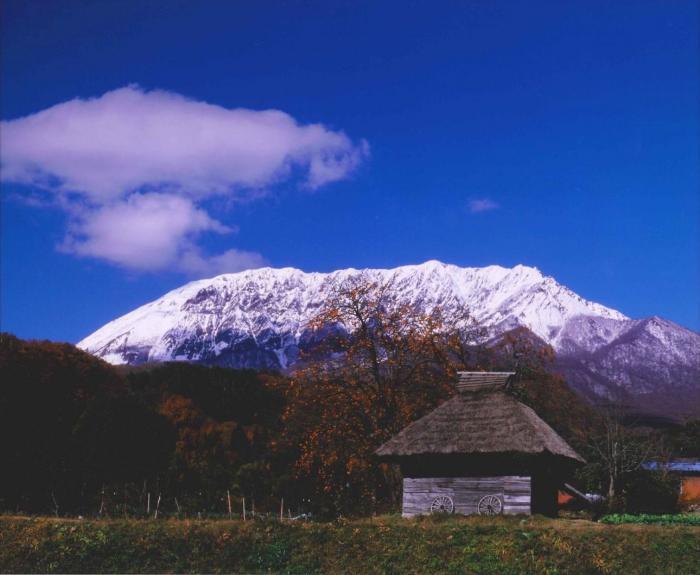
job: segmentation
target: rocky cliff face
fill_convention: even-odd
[[[615,310],[584,299],[534,268],[519,266],[510,269],[497,266],[481,268],[462,268],[433,261],[424,264],[385,270],[341,270],[327,274],[307,273],[291,268],[253,270],[192,282],[105,325],[79,343],[80,347],[115,364],[181,360],[236,367],[287,369],[293,366],[311,335],[305,327],[337,284],[360,274],[380,282],[391,281],[395,301],[413,303],[428,309],[438,305],[449,314],[450,310],[465,309],[494,336],[516,327],[525,327],[556,350],[560,368],[572,385],[586,395],[610,395],[620,390],[630,394],[681,393],[700,388],[700,335],[658,317],[634,321]]]

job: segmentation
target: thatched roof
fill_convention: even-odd
[[[397,458],[411,456],[441,454],[490,454],[501,453],[550,454],[584,462],[582,458],[546,423],[529,407],[521,403],[501,387],[459,393],[425,416],[405,428],[376,451],[379,456]]]

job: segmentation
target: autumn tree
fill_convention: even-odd
[[[0,475],[0,506],[29,511],[51,510],[55,514],[78,504],[82,489],[82,480],[73,473],[76,458],[82,454],[75,447],[74,428],[86,411],[96,402],[109,402],[118,395],[119,378],[108,364],[70,345],[43,341],[25,341],[3,332],[0,336],[0,452],[3,458],[3,469]]]
[[[498,365],[500,369],[512,371],[516,373],[515,379],[520,380],[536,379],[545,374],[550,373],[555,359],[555,353],[553,348],[525,327],[520,326],[505,332],[485,350],[485,357],[494,365]]]
[[[176,497],[183,512],[200,511],[224,511],[227,490],[235,496],[255,497],[258,503],[263,503],[263,495],[270,499],[273,491],[271,475],[278,470],[269,470],[271,447],[277,434],[282,407],[281,377],[251,370],[236,370],[179,363],[170,363],[134,370],[128,374],[127,379],[132,392],[149,400],[175,430],[174,452],[159,487],[168,495],[170,503]]]
[[[0,475],[0,510],[63,514],[138,515],[145,513],[151,493],[151,513],[161,494],[160,513],[225,512],[227,489],[233,496],[239,483],[241,494],[275,494],[278,481],[290,464],[273,467],[269,456],[279,429],[284,397],[277,381],[285,381],[281,376],[249,370],[232,370],[179,363],[116,368],[71,345],[37,341],[24,341],[9,334],[0,334],[0,451],[3,455],[3,471]]]
[[[438,306],[427,310],[416,304],[396,301],[393,297],[391,283],[381,283],[362,276],[338,284],[308,328],[319,335],[316,346],[305,357],[305,366],[296,372],[287,391],[288,405],[284,414],[286,444],[296,449],[296,470],[311,486],[309,495],[321,499],[329,512],[347,513],[374,510],[378,502],[395,499],[398,493],[396,471],[388,466],[379,466],[372,454],[375,449],[399,430],[434,407],[452,393],[456,369],[465,367],[466,350],[475,345],[481,332],[466,311],[448,318]]]

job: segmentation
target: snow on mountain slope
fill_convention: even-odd
[[[438,305],[448,314],[465,308],[493,337],[523,325],[557,351],[557,367],[572,386],[585,395],[613,397],[620,393],[646,395],[649,399],[663,394],[667,405],[687,406],[687,398],[700,394],[700,335],[661,318],[633,320],[614,310],[584,299],[536,269],[520,265],[510,269],[497,266],[467,269],[430,260],[424,264],[391,269],[341,270],[330,273],[306,273],[294,268],[250,270],[192,282],[111,322],[80,342],[78,346],[114,364],[180,360],[232,367],[286,369],[294,365],[311,336],[306,326],[336,285],[359,274],[378,282],[391,282],[391,294],[395,301],[420,305],[427,310]]]
[[[572,385],[588,389],[596,395],[610,395],[610,382],[614,383],[614,389],[636,394],[657,393],[664,389],[670,395],[681,389],[700,391],[700,335],[661,318],[652,317],[641,320],[630,320],[614,326],[617,330],[616,336],[601,346],[597,340],[586,349],[582,347],[560,350],[560,355],[568,365],[567,376]]]
[[[478,321],[498,332],[520,325],[527,327],[544,340],[556,347],[559,333],[569,320],[580,315],[616,320],[627,319],[621,313],[582,298],[534,268],[519,265],[511,269],[495,266],[480,268],[463,268],[431,261],[423,264],[386,270],[341,270],[327,274],[307,273],[291,268],[277,269],[265,268],[223,275],[190,283],[109,323],[80,342],[79,346],[113,363],[140,363],[146,361],[181,360],[202,361],[213,360],[246,342],[259,347],[264,344],[274,355],[265,367],[285,367],[295,359],[295,347],[303,335],[307,322],[316,314],[325,298],[338,283],[362,273],[373,280],[392,282],[392,290],[397,300],[423,305],[427,310],[439,304],[445,310],[466,307]],[[247,348],[250,362],[255,363],[255,350]]]

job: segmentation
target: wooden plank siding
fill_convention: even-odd
[[[430,513],[430,506],[435,497],[442,495],[447,495],[452,498],[455,507],[454,513],[469,515],[477,513],[477,506],[480,499],[487,495],[497,495],[503,501],[503,514],[531,514],[531,481],[529,476],[497,476],[495,477],[441,477],[437,478],[421,477],[415,478],[405,477],[403,481],[403,495],[402,516],[407,517]]]

